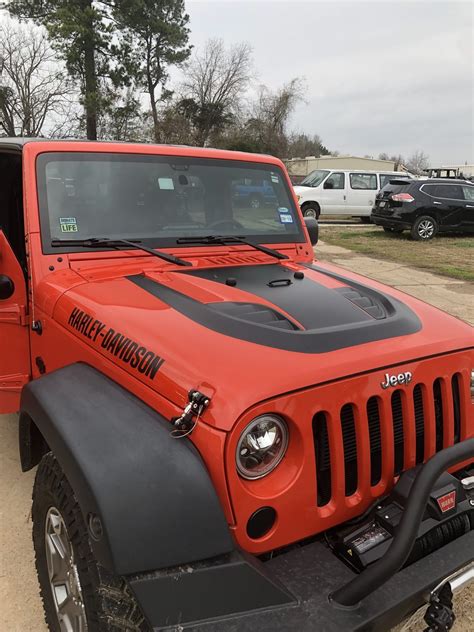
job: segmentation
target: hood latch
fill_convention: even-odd
[[[188,394],[188,403],[183,410],[183,412],[180,417],[173,418],[171,421],[174,427],[171,433],[171,437],[179,439],[190,435],[196,426],[202,413],[210,404],[211,398],[205,395],[201,392],[197,390],[191,390]]]

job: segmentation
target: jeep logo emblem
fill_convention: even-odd
[[[382,388],[385,389],[399,385],[408,384],[411,382],[413,377],[411,372],[405,372],[397,375],[391,375],[387,373],[385,375],[385,380],[381,384]]]

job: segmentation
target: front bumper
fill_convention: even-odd
[[[129,584],[153,630],[179,629],[211,632],[264,631],[305,631],[346,632],[368,630],[388,630],[424,603],[433,591],[460,569],[467,569],[462,575],[464,585],[473,579],[473,573],[469,569],[474,559],[474,529],[468,532],[401,570],[412,548],[430,495],[442,472],[451,467],[474,457],[474,437],[440,452],[421,468],[411,488],[402,519],[392,543],[385,555],[358,575],[338,558],[325,543],[318,541],[292,548],[263,563],[256,558],[236,551],[228,556],[131,578]]]
[[[179,569],[175,573],[161,572],[131,581],[131,586],[146,616],[154,630],[177,629],[208,632],[295,632],[313,632],[318,629],[327,632],[347,632],[367,630],[388,630],[425,603],[430,592],[447,577],[473,562],[474,530],[428,556],[400,571],[365,599],[361,605],[352,609],[338,607],[328,599],[331,593],[357,576],[324,545],[318,542],[291,551],[263,564],[253,559],[247,559],[237,553],[206,567],[193,565]]]

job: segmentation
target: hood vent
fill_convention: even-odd
[[[222,302],[218,303],[211,303],[206,306],[221,314],[247,322],[254,324],[292,331],[301,329],[282,314],[264,305],[259,304],[236,302]]]
[[[386,312],[382,304],[370,296],[350,287],[343,287],[336,290],[355,305],[360,308],[375,319],[385,319],[387,316]]]

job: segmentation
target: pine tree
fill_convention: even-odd
[[[12,0],[4,3],[9,12],[16,17],[32,19],[36,23],[46,28],[52,45],[64,60],[70,76],[79,82],[82,104],[85,110],[86,131],[88,140],[97,140],[97,123],[98,115],[103,108],[106,97],[101,91],[101,80],[105,77],[119,84],[123,78],[120,74],[118,65],[114,63],[113,54],[117,49],[112,46],[112,35],[114,31],[114,25],[109,18],[110,3],[90,0]]]
[[[123,37],[121,49],[124,68],[128,76],[135,75],[136,82],[148,95],[153,122],[155,142],[161,142],[159,103],[168,99],[172,94],[166,87],[169,74],[169,66],[182,64],[190,55],[191,48],[188,44],[189,34],[188,23],[190,18],[185,12],[184,0],[117,0],[112,11],[113,18]]]

